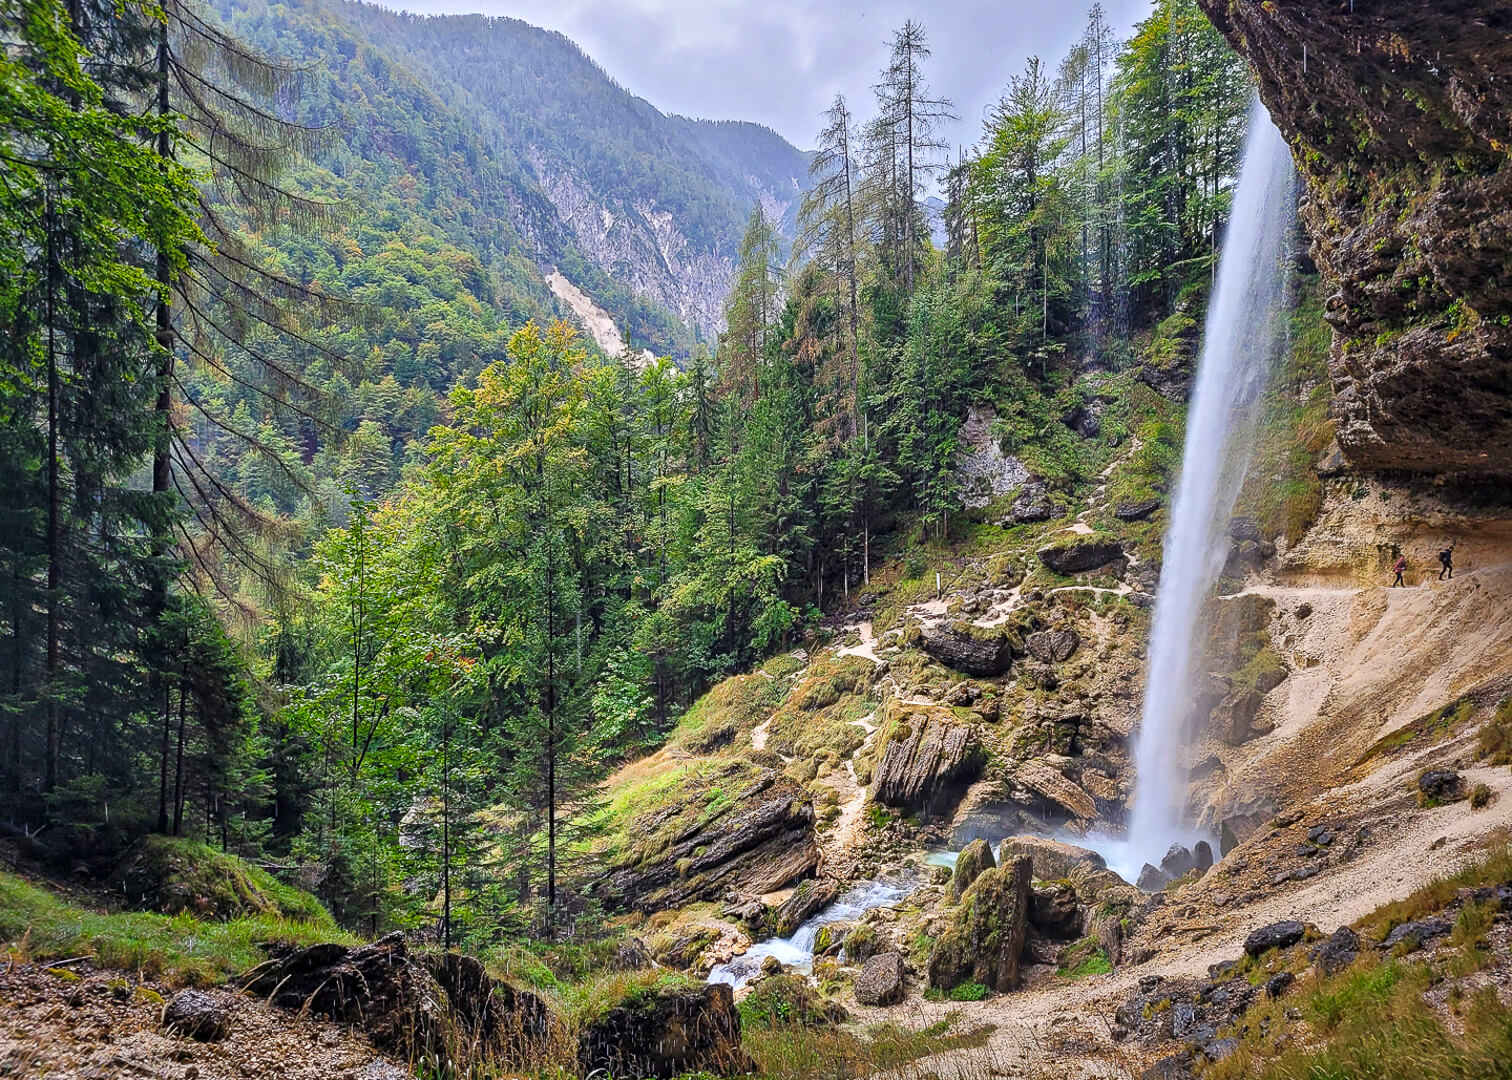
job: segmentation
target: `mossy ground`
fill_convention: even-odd
[[[266,959],[266,946],[273,943],[305,945],[334,940],[353,941],[335,929],[329,917],[307,922],[267,913],[216,922],[185,914],[169,915],[145,912],[104,912],[66,900],[13,874],[0,872],[0,938],[10,956],[44,961],[86,956],[98,965],[136,972],[143,976],[181,985],[215,985],[242,973]]]
[[[152,834],[134,846],[118,871],[129,905],[169,915],[187,913],[206,919],[224,920],[250,916],[265,915],[335,929],[330,915],[313,895],[281,881],[260,867],[196,841]]]

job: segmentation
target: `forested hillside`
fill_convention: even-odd
[[[188,9],[122,15],[102,7],[86,26],[87,67],[73,69],[74,38],[44,35],[50,0],[13,0],[6,31],[19,45],[6,120],[11,169],[7,463],[6,812],[105,855],[145,828],[203,836],[241,854],[265,850],[313,869],[320,894],[342,922],[370,930],[430,923],[444,881],[447,931],[490,940],[581,912],[559,873],[590,839],[594,783],[607,766],[655,743],[709,682],[795,644],[862,593],[882,563],[914,565],[1003,525],[1054,513],[1096,480],[1120,440],[1136,432],[1169,461],[1192,323],[1210,281],[1250,91],[1241,66],[1189,0],[1160,0],[1129,43],[1114,42],[1098,9],[1071,57],[1013,74],[969,158],[946,162],[934,132],[949,108],[928,92],[928,38],[914,22],[898,30],[873,103],[835,102],[820,133],[794,258],[763,207],[745,223],[717,350],[639,368],[593,353],[549,313],[536,262],[547,254],[573,278],[611,289],[541,189],[521,181],[526,146],[610,190],[652,197],[688,242],[725,250],[738,179],[775,214],[766,189],[796,162],[782,142],[745,126],[673,120],[622,94],[566,41],[507,22],[410,19],[366,8]],[[122,126],[109,102],[153,101],[153,79],[121,77],[109,61],[157,52],[174,76],[151,146]],[[84,137],[129,160],[103,197],[79,162]],[[932,245],[923,200],[938,177],[948,194],[945,250]],[[959,466],[969,452],[1016,464],[977,491]],[[543,98],[543,71],[567,67],[574,92]],[[34,101],[84,129],[37,130]],[[971,409],[994,416],[986,440],[962,432]],[[268,65],[259,49],[306,67]],[[237,89],[204,101],[214,81]]]

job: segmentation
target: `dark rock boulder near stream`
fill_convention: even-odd
[[[457,1047],[465,1048],[470,1058],[528,1063],[555,1028],[556,1021],[541,998],[491,978],[476,959],[455,954],[412,956],[401,933],[396,932],[358,948],[335,943],[320,944],[278,955],[243,979],[243,987],[252,994],[266,997],[273,1005],[361,1028],[377,1047],[411,1061],[430,1055],[450,1062]]]
[[[675,989],[651,992],[614,1008],[585,1027],[579,1039],[578,1067],[584,1077],[600,1070],[616,1080],[643,1080],[650,1077],[665,1078],[700,1072],[731,1075],[747,1072],[754,1066],[741,1047],[741,1023],[730,985],[718,983],[695,989]]]
[[[1330,290],[1325,313],[1336,334],[1330,361],[1338,444],[1355,468],[1502,477],[1512,473],[1512,167],[1512,7],[1503,0],[1413,0],[1406,2],[1315,0],[1197,0],[1217,27],[1252,64],[1269,112],[1290,142],[1311,192],[1301,205],[1316,262]]]

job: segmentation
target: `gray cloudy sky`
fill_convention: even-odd
[[[871,111],[870,88],[884,60],[890,34],[910,16],[926,25],[933,52],[929,75],[935,91],[953,100],[963,121],[947,137],[968,144],[978,138],[983,110],[996,101],[1010,76],[1033,54],[1056,64],[1081,33],[1091,0],[667,0],[383,0],[387,5],[425,13],[478,13],[513,16],[567,34],[623,85],[663,111],[705,118],[750,120],[768,124],[801,148],[811,147],[821,112],[838,92],[845,93],[860,116]],[[1151,0],[1102,0],[1108,19],[1120,37],[1149,10]]]

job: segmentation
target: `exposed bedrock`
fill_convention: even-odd
[[[736,798],[737,810],[698,824],[678,836],[660,858],[614,869],[604,881],[604,892],[619,902],[648,912],[701,900],[718,900],[730,893],[753,896],[769,893],[813,874],[820,859],[814,831],[815,821],[811,799],[792,782],[768,770]]]
[[[1316,261],[1330,288],[1326,314],[1336,333],[1330,362],[1338,443],[1354,468],[1495,476],[1512,475],[1512,166],[1512,6],[1501,0],[1198,0],[1211,19],[1255,68],[1264,102],[1291,144],[1310,191],[1302,209]]]
[[[871,796],[877,802],[903,810],[939,814],[952,810],[969,784],[978,777],[985,759],[971,726],[957,719],[949,709],[911,706],[883,730]]]

